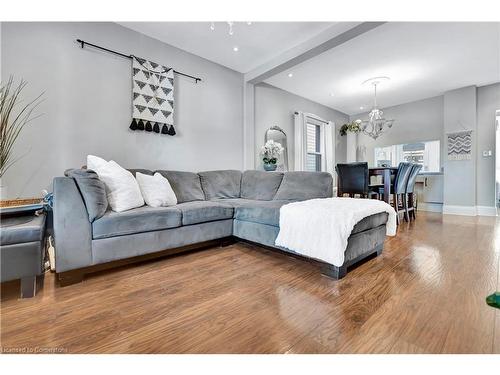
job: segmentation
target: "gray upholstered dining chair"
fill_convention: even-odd
[[[392,197],[393,199],[391,203],[396,211],[397,215],[397,222],[399,225],[400,219],[400,214],[403,214],[405,221],[408,221],[409,219],[406,208],[406,192],[408,180],[413,164],[406,162],[402,162],[398,164],[398,169],[392,182],[391,191]],[[378,191],[379,196],[384,194],[384,188],[379,186]]]
[[[377,194],[369,190],[369,176],[368,163],[364,162],[354,162],[356,163],[337,164],[335,168],[338,176],[337,183],[337,196],[341,197],[347,194],[351,197],[358,195],[363,198],[368,198],[372,193]]]
[[[406,214],[411,221],[411,218],[416,219],[417,201],[415,190],[415,185],[418,174],[422,168],[422,165],[417,164],[413,164],[409,175],[407,183],[406,190],[405,204]]]

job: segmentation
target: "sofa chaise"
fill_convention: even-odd
[[[277,172],[222,170],[196,173],[158,170],[168,180],[177,197],[178,205],[156,208],[145,206],[119,213],[109,210],[101,217],[91,222],[84,201],[75,180],[70,177],[55,177],[54,182],[54,229],[56,268],[61,285],[68,285],[82,280],[85,274],[124,264],[201,248],[236,240],[250,241],[265,247],[294,254],[291,250],[276,247],[274,243],[279,231],[279,212],[282,205],[295,201],[332,197],[333,179],[329,173],[317,172]],[[318,264],[322,273],[337,279],[344,277],[348,267],[373,254],[379,255],[382,251],[386,232],[387,213],[381,213],[365,218],[356,225],[350,235],[343,265],[338,267],[313,259],[307,259]],[[134,174],[138,172],[152,175],[153,171],[141,169],[129,169]]]

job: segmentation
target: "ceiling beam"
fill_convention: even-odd
[[[358,24],[355,26],[319,44],[299,53],[292,57],[288,56],[286,52],[270,63],[264,65],[245,74],[245,81],[252,84],[256,84],[312,58],[349,41],[373,29],[386,23],[387,22],[364,22]],[[300,46],[293,49],[294,50],[300,50]]]

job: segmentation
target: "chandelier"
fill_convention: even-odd
[[[391,128],[395,120],[394,119],[388,120],[383,117],[383,111],[377,108],[377,86],[380,82],[385,81],[390,79],[387,77],[377,77],[371,78],[362,83],[364,84],[372,84],[374,88],[374,105],[368,116],[368,120],[362,121],[360,125],[361,129],[365,134],[369,136],[375,140],[383,133],[387,130]]]

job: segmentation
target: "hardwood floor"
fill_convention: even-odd
[[[344,279],[337,281],[324,277],[312,264],[245,243],[239,243],[223,248],[219,247],[130,266],[89,276],[82,283],[62,288],[57,285],[55,276],[47,272],[43,288],[34,299],[19,300],[15,283],[2,284],[1,321],[1,345],[3,351],[26,350],[72,353],[415,353],[500,353],[500,311],[486,305],[485,297],[499,288],[500,228],[495,218],[481,217],[446,216],[419,212],[416,223],[401,224],[397,237],[388,238],[382,255],[365,263],[348,273]]]

